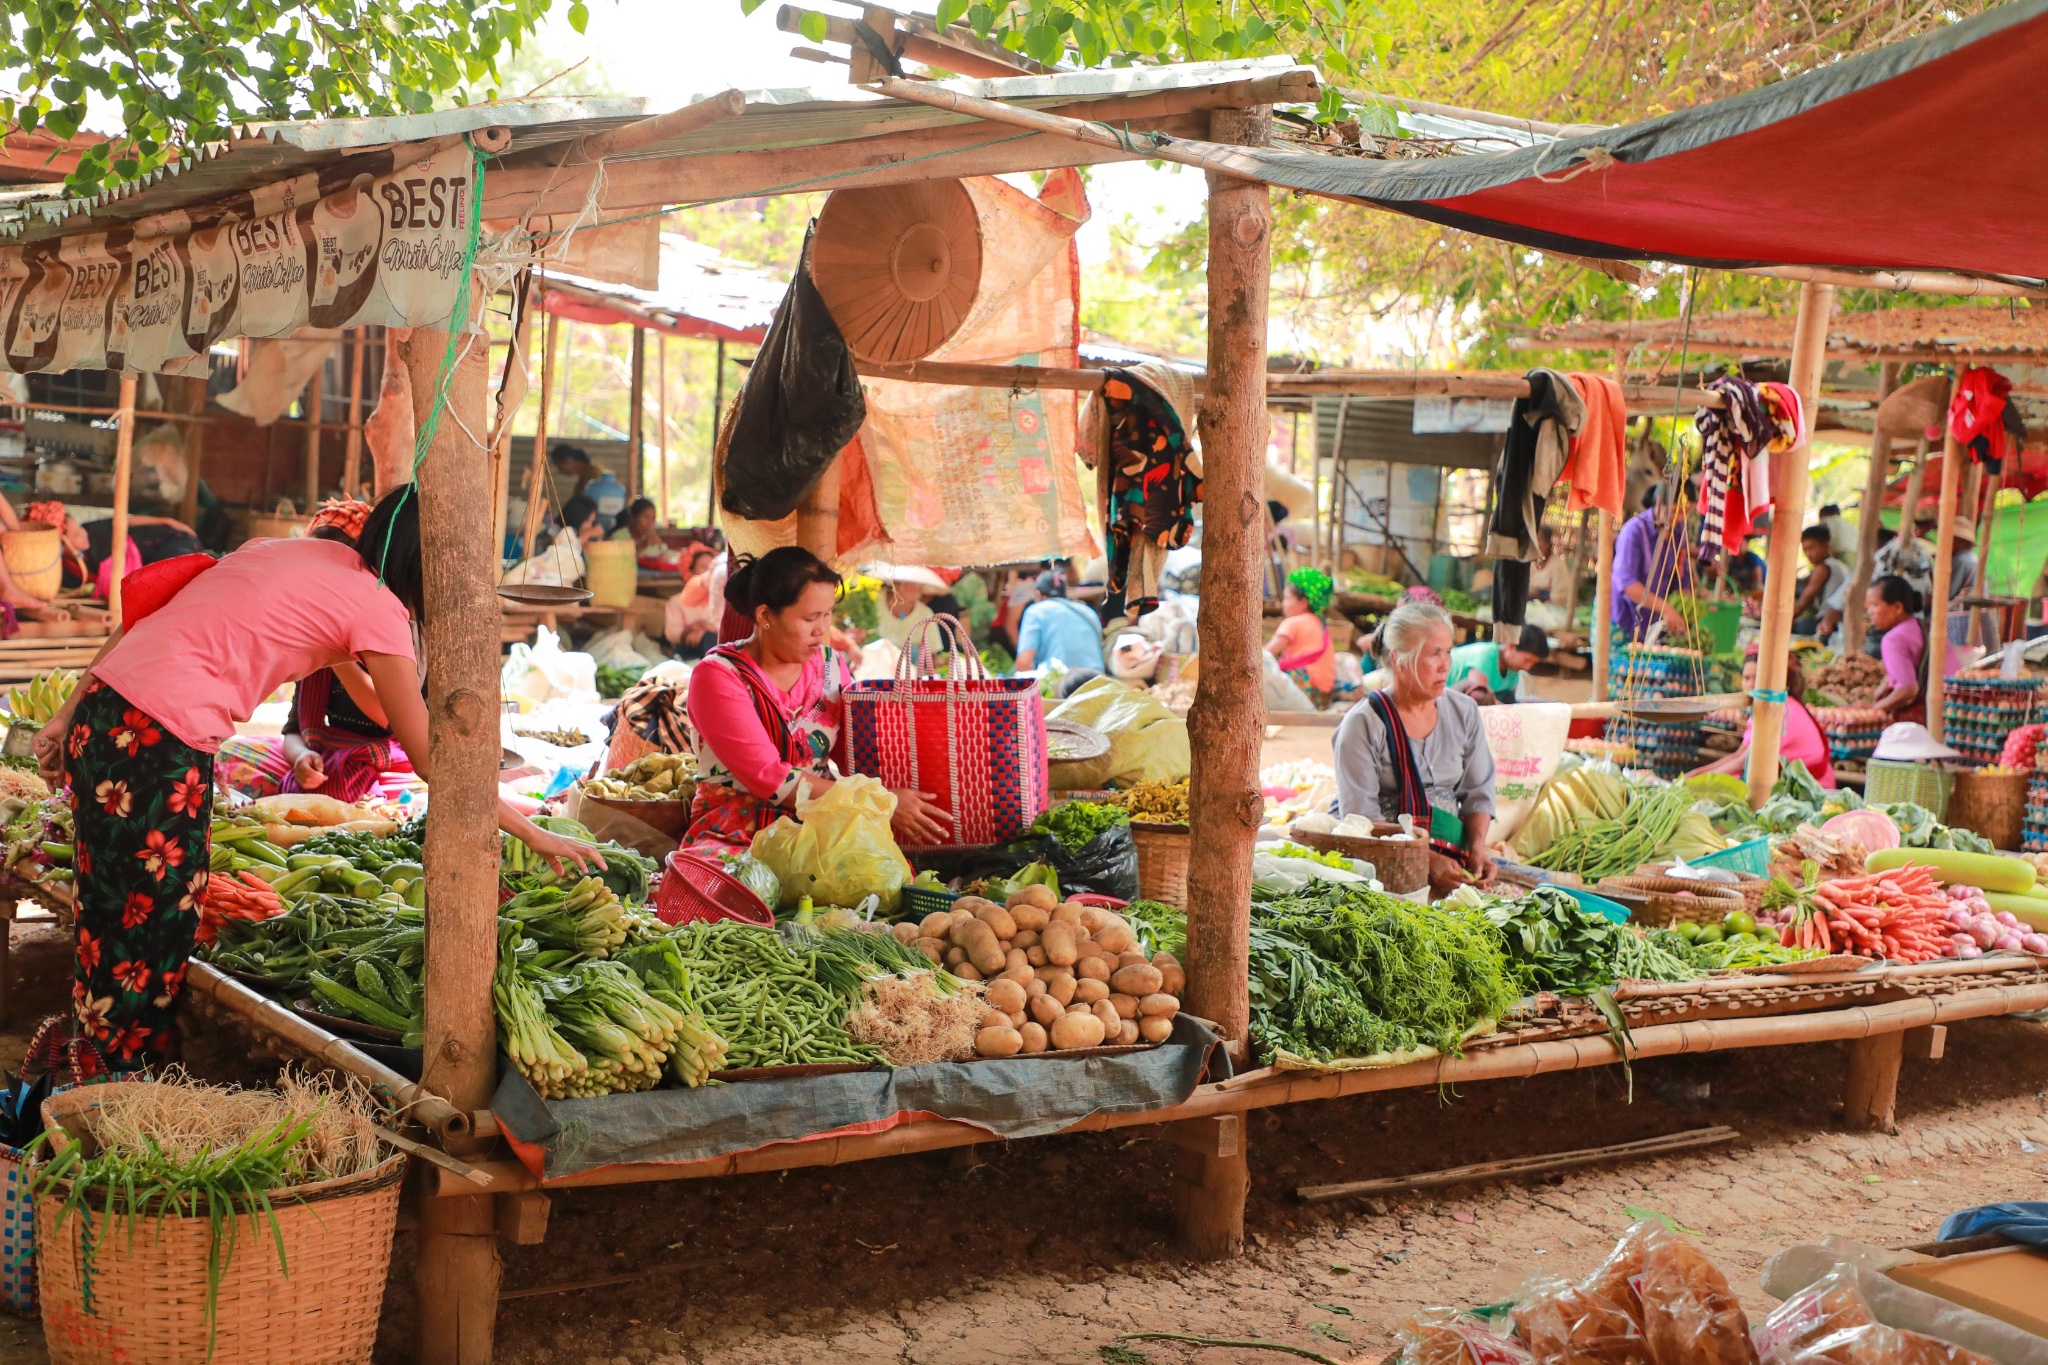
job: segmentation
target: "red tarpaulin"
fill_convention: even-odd
[[[2048,46],[2048,0],[2022,0],[1907,42],[1888,46],[1773,85],[1657,119],[1497,154],[1396,161],[1196,144],[1251,177],[1298,190],[1357,198],[1383,208],[1547,250],[1600,257],[1650,258],[1728,267],[1767,264],[1938,269],[2048,277]]]

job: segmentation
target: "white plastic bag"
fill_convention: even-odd
[[[854,676],[857,681],[889,680],[895,677],[901,657],[901,648],[887,639],[878,638],[863,644]]]
[[[1294,681],[1279,668],[1277,660],[1262,651],[1262,682],[1265,702],[1268,712],[1313,712],[1314,705]]]
[[[1478,707],[1482,726],[1496,769],[1496,809],[1491,839],[1501,843],[1512,839],[1528,818],[1543,785],[1558,770],[1571,720],[1571,707],[1562,703],[1540,702]]]
[[[626,629],[615,629],[598,634],[586,643],[585,649],[597,665],[618,668],[649,668],[669,656],[645,636]]]
[[[589,653],[562,651],[557,634],[545,626],[539,626],[532,646],[516,642],[501,670],[501,691],[505,696],[524,700],[535,706],[553,699],[598,701],[595,679],[597,664]]]

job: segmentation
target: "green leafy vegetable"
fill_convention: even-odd
[[[1052,835],[1070,852],[1079,852],[1106,830],[1130,823],[1130,813],[1122,807],[1081,800],[1067,802],[1041,813],[1029,828],[1028,833],[1035,836]]]

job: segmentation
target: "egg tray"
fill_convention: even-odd
[[[1615,719],[1609,723],[1609,738],[1630,744],[1636,752],[1635,767],[1646,769],[1664,778],[1680,776],[1697,766],[1701,727],[1693,720],[1677,723],[1660,722],[1636,717]]]

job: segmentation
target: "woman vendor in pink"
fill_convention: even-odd
[[[1831,746],[1814,715],[1804,702],[1805,680],[1797,656],[1789,656],[1786,663],[1786,694],[1779,751],[1781,764],[1798,759],[1823,788],[1834,789],[1837,785],[1831,762]],[[1755,728],[1752,719],[1737,749],[1723,758],[1693,770],[1688,776],[1721,773],[1742,777],[1746,775],[1746,766]],[[1758,664],[1756,646],[1751,646],[1743,670],[1744,689],[1755,688]]]
[[[1290,573],[1283,591],[1282,618],[1265,650],[1276,658],[1280,670],[1290,676],[1319,708],[1328,708],[1336,684],[1335,653],[1323,614],[1331,600],[1333,585],[1329,576],[1317,568],[1303,567]]]
[[[782,547],[758,559],[742,558],[725,583],[725,606],[751,620],[752,633],[741,641],[714,647],[691,675],[687,702],[699,772],[686,846],[714,853],[746,849],[756,833],[792,811],[800,788],[815,797],[830,789],[836,777],[830,759],[843,715],[842,694],[852,677],[842,656],[825,647],[841,577],[813,554],[798,547]],[[952,819],[928,794],[899,788],[892,828],[901,846],[929,846],[944,842]]]

